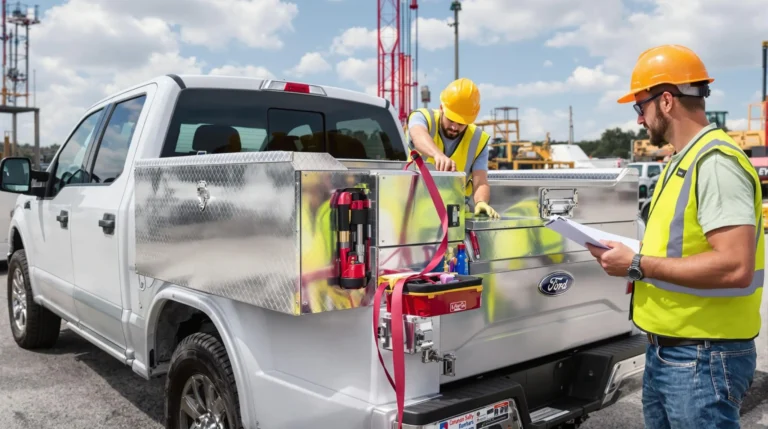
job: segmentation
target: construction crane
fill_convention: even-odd
[[[418,0],[412,0],[381,0],[376,0],[378,5],[377,13],[378,17],[378,68],[377,76],[378,96],[387,99],[394,107],[402,124],[406,124],[408,115],[415,107],[412,103],[417,100],[418,74]],[[410,30],[412,22],[416,22],[414,40],[412,44]],[[416,58],[411,58],[413,52]]]
[[[556,168],[574,168],[574,161],[554,161],[551,156],[548,132],[544,144],[538,145],[531,142],[520,140],[520,121],[518,117],[518,107],[496,107],[492,112],[492,119],[475,122],[477,126],[484,130],[488,126],[492,127],[489,155],[489,169],[496,170],[547,169]],[[514,140],[510,137],[513,133],[515,136]],[[501,112],[501,117],[497,116]]]

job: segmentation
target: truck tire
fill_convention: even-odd
[[[33,349],[50,348],[54,346],[58,339],[61,327],[61,318],[57,315],[34,301],[31,287],[27,260],[25,250],[21,249],[13,253],[8,265],[7,284],[7,299],[10,324],[13,338],[20,347],[26,349]]]
[[[215,336],[208,333],[197,332],[184,338],[177,347],[172,356],[165,387],[166,403],[166,429],[206,428],[211,427],[226,429],[242,429],[239,400],[232,367],[222,342]],[[209,387],[213,387],[213,394],[209,396]],[[222,425],[216,427],[217,422]]]

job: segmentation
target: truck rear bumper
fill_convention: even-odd
[[[614,339],[564,355],[529,364],[524,367],[511,368],[443,386],[439,396],[404,407],[403,428],[411,429],[474,428],[503,429],[522,428],[549,429],[570,421],[578,421],[588,414],[610,405],[618,399],[617,393],[625,380],[642,372],[644,368],[647,339],[643,333]],[[374,428],[396,428],[392,409],[375,411]]]

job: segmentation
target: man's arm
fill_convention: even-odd
[[[487,177],[489,149],[487,144],[478,157],[474,162],[471,173],[474,191],[473,199],[475,203],[481,202],[490,203],[490,187],[488,183]],[[468,154],[468,158],[474,157],[474,154]]]
[[[431,137],[428,131],[426,117],[420,112],[415,112],[408,121],[408,129],[410,138],[413,143],[415,149],[425,157],[432,157],[435,161],[435,166],[438,171],[455,171],[456,167],[455,162],[448,157],[441,151],[438,148]],[[434,124],[434,126],[439,126],[439,124]]]
[[[706,289],[717,288],[743,288],[749,286],[754,274],[754,263],[756,247],[756,230],[754,210],[754,185],[751,178],[741,167],[737,160],[715,150],[701,161],[698,174],[698,219],[713,250],[708,252],[683,258],[662,258],[643,256],[640,266],[646,277],[652,278],[694,288]]]

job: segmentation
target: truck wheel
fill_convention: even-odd
[[[173,353],[166,383],[166,429],[239,429],[243,428],[241,420],[238,395],[233,372],[226,350],[220,340],[212,334],[198,332],[184,338]]]
[[[8,265],[7,286],[8,309],[12,334],[14,339],[19,346],[25,349],[49,348],[54,346],[59,336],[61,325],[61,318],[46,308],[34,302],[30,281],[27,259],[23,249],[14,252]]]

